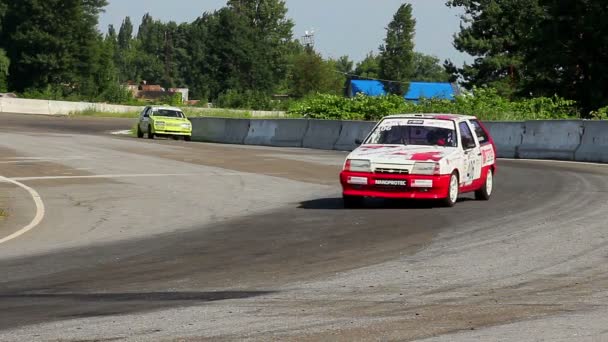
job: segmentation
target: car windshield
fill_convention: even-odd
[[[178,118],[184,118],[184,114],[180,111],[171,110],[165,109],[159,109],[155,111],[154,110],[153,116],[167,117]]]
[[[434,146],[457,147],[455,126],[453,122],[448,120],[422,119],[401,119],[388,119],[381,122],[376,128],[365,142],[367,144],[386,144],[407,145]]]

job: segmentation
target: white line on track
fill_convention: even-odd
[[[30,187],[15,180],[0,176],[0,182],[7,182],[15,185],[20,187],[25,190],[30,194],[33,199],[36,206],[36,212],[35,216],[31,222],[26,226],[14,233],[4,238],[0,239],[0,244],[2,244],[21,236],[26,233],[38,226],[43,219],[45,215],[45,207],[41,197],[37,191]]]

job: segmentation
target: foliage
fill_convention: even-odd
[[[0,49],[0,92],[4,92],[8,91],[8,80],[10,64],[10,60],[7,56],[5,51],[2,49]]]
[[[325,60],[317,53],[313,51],[307,51],[301,53],[294,57],[290,80],[291,95],[297,98],[300,98],[315,92],[319,92],[335,94],[341,94],[346,79],[345,76],[339,73],[337,63],[332,60]]]
[[[450,76],[441,64],[439,59],[434,56],[428,55],[418,52],[414,52],[412,66],[412,73],[410,78],[412,81],[431,82],[447,82],[450,80]]]
[[[254,110],[274,111],[279,110],[286,110],[289,105],[289,101],[280,101],[274,100],[268,95],[262,92],[249,90],[242,93],[234,90],[229,90],[226,92],[219,95],[214,105],[219,108],[230,108]]]
[[[608,15],[608,9],[604,1],[592,0],[581,1],[573,0],[556,1],[552,0],[449,0],[447,6],[464,8],[464,24],[455,41],[455,47],[476,57],[475,62],[457,70],[469,86],[487,86],[497,88],[503,95],[523,97],[538,96],[550,96],[554,94],[577,101],[584,116],[595,109],[608,105],[608,23],[605,19]]]
[[[9,77],[9,84],[12,89],[22,91],[28,88],[43,88],[49,84],[60,85],[71,88],[73,92],[92,95],[105,86],[107,67],[101,64],[105,60],[100,36],[96,29],[98,12],[107,4],[105,0],[24,0],[7,2],[6,13],[2,21],[2,33],[0,39],[0,45],[5,48],[11,61]]]
[[[311,118],[326,119],[361,120],[377,120],[387,115],[405,113],[448,113],[474,115],[484,120],[508,121],[513,120],[544,119],[561,119],[570,118],[576,115],[577,111],[575,103],[558,97],[513,101],[500,97],[494,89],[476,89],[472,93],[460,95],[453,101],[434,99],[422,99],[418,104],[405,101],[402,97],[395,95],[389,95],[381,97],[368,97],[360,94],[351,99],[333,95],[319,94],[307,98],[294,104],[288,112],[293,115],[299,115]]]
[[[414,40],[416,20],[413,17],[411,4],[402,4],[394,16],[392,21],[388,26],[385,42],[380,48],[380,77],[385,80],[396,81],[393,83],[388,83],[387,91],[393,94],[401,95],[407,93],[407,83],[413,73],[414,51]]]
[[[375,55],[372,51],[366,55],[366,57],[359,63],[358,63],[355,69],[355,74],[361,78],[365,78],[376,79],[380,77],[380,55]]]

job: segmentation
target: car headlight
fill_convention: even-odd
[[[348,159],[345,164],[344,170],[346,171],[359,172],[371,172],[371,164],[369,160]]]
[[[192,128],[190,127],[192,126],[188,123],[182,123],[181,126],[181,128],[188,129]]]
[[[154,122],[155,126],[165,126],[165,122],[161,121],[156,121]]]
[[[438,175],[440,170],[440,164],[438,163],[424,162],[416,162],[413,169],[412,170],[411,174],[422,175]]]

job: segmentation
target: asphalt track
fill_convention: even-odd
[[[465,195],[454,209],[437,208],[431,203],[373,201],[365,210],[343,210],[336,178],[345,154],[337,152],[203,144],[163,140],[150,141],[108,135],[111,131],[129,129],[133,120],[47,117],[2,114],[0,118],[0,176],[14,179],[38,191],[47,210],[41,225],[0,246],[0,341],[52,341],[125,340],[129,341],[272,340],[316,340],[559,341],[608,341],[608,289],[608,166],[532,161],[500,161],[495,195],[490,202],[478,202]],[[10,183],[0,182],[0,207],[10,214],[0,221],[0,239],[17,231],[32,219],[37,211],[29,194]]]

